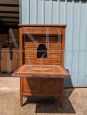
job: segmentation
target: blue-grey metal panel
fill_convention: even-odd
[[[65,57],[66,55],[65,60],[65,68],[69,69],[71,75],[72,73],[72,48],[73,38],[72,40],[73,36],[73,1],[72,3],[70,2],[69,1],[66,5],[67,17],[66,21],[67,19],[66,25],[67,23],[67,28],[66,33],[69,33],[67,34],[66,35],[66,45],[65,43],[66,48],[65,51],[66,49],[65,53]],[[69,86],[72,85],[72,81],[74,86],[76,80],[73,80],[74,78],[73,74],[71,78],[72,79],[66,80],[65,81],[65,86]]]
[[[52,22],[52,0],[49,1],[50,0],[45,1],[45,24],[51,24]]]
[[[30,23],[36,24],[37,23],[38,15],[38,9],[37,0],[30,0],[29,11],[30,9]]]
[[[86,36],[87,28],[86,30],[87,26],[87,4],[83,4],[85,3],[81,4],[81,11],[80,9],[81,13],[80,24],[81,25],[80,28],[81,26],[80,32],[80,36],[79,49],[80,50],[79,53],[79,70],[78,77],[79,75],[78,80],[78,87],[79,85],[83,86],[86,82],[87,84],[87,81],[85,81],[85,68],[87,65],[85,65],[85,63],[87,59],[85,58],[86,54],[85,56],[86,51],[85,53],[86,45],[86,40],[87,42],[86,38],[87,40],[87,34]]]
[[[42,0],[43,1],[39,0],[38,3],[38,23],[42,24],[46,22],[44,22],[45,20],[44,14],[45,12],[45,4],[44,6],[45,2],[46,1]]]
[[[65,50],[65,68],[69,69],[71,75],[71,79],[65,80],[65,86],[72,86],[72,85],[76,87],[87,87],[87,46],[86,48],[87,40],[87,2],[79,0],[42,0],[25,0],[27,1],[21,0],[22,8],[22,24],[29,24],[27,23],[34,24],[67,24],[66,33]]]
[[[59,23],[59,19],[58,15],[59,17],[59,12],[58,1],[53,1],[53,6],[52,7],[53,9],[52,14],[53,12],[52,19],[52,23],[55,24]],[[56,19],[55,17],[56,15]]]
[[[21,4],[22,6],[21,7],[22,11],[21,16],[22,14],[21,18],[22,16],[22,23],[24,24],[28,24],[30,19],[29,18],[29,0],[26,0],[26,2],[23,0],[21,0]]]

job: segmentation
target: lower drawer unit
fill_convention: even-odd
[[[23,88],[23,92],[26,93],[30,93],[30,96],[32,93],[32,95],[36,93],[39,93],[39,80],[38,79],[36,80],[37,79],[32,79],[24,78],[23,81],[24,87]]]
[[[41,92],[44,94],[42,95],[47,94],[48,96],[52,94],[56,94],[56,95],[60,92],[60,88],[61,82],[60,84],[60,79],[44,79],[40,81],[41,83]]]
[[[61,79],[52,79],[46,78],[48,79],[43,79],[29,78],[23,78],[23,82],[22,80],[23,84],[23,94],[27,94],[31,96],[37,96],[37,94],[40,96],[55,96],[60,95],[61,89],[60,91],[61,87],[60,89],[61,85],[61,82],[62,84]]]

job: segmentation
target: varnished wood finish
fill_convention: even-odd
[[[14,74],[13,72],[13,76],[20,76],[20,101],[21,107],[23,104],[23,96],[55,96],[59,97],[61,106],[63,102],[63,79],[69,76],[69,74],[68,72],[64,70],[63,65],[64,67],[64,56],[65,38],[65,29],[66,25],[53,25],[45,24],[47,25],[39,24],[19,24],[20,38],[20,66],[21,66]],[[47,58],[43,58],[42,63],[40,58],[37,58],[37,47],[38,49],[39,44],[43,44],[46,45],[47,51]],[[39,43],[35,46],[30,40],[25,38],[24,36],[32,34],[35,38],[37,43]],[[56,46],[56,44],[55,37],[59,35],[61,38],[61,39]],[[46,39],[46,35],[50,36],[49,41],[49,47],[47,46]],[[55,69],[52,68],[55,63]],[[31,66],[31,68],[28,66],[33,65],[33,69]],[[39,66],[42,65],[43,67],[43,69]],[[36,51],[36,52],[32,52],[32,51]],[[24,52],[21,51],[23,50]],[[30,58],[31,60],[28,59]]]
[[[35,79],[42,78],[46,78],[44,79],[49,78],[67,78],[69,75],[69,73],[65,70],[64,69],[61,65],[23,65],[13,73],[13,76],[25,77],[25,76],[29,78],[37,78]]]
[[[66,25],[62,24],[18,24],[19,27],[66,27]]]

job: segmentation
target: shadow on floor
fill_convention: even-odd
[[[12,77],[12,73],[7,73],[3,72],[5,73],[0,73],[0,77]]]
[[[72,88],[70,89],[64,89],[64,101],[63,106],[64,107],[60,108],[58,99],[57,99],[53,97],[28,97],[26,103],[23,105],[31,103],[36,103],[36,113],[76,113],[69,99],[70,96],[74,89]]]

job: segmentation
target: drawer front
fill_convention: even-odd
[[[24,48],[37,48],[38,45],[37,42],[32,42],[34,41],[30,42],[24,42]]]
[[[40,89],[39,84],[39,79],[35,79],[25,78],[23,80],[23,91],[26,92],[30,92],[31,94],[36,93],[40,92],[39,91],[39,87]]]
[[[24,33],[29,34],[36,34],[34,35],[42,34],[42,35],[46,33],[46,28],[44,26],[43,28],[39,27],[23,27],[22,30]]]
[[[31,53],[29,54],[33,53],[31,54],[36,53],[37,53],[37,50],[34,48],[26,48],[24,51],[24,53],[28,54]]]
[[[48,49],[49,50],[53,50],[51,51],[58,50],[56,51],[61,52],[61,43],[49,43],[47,47]]]
[[[40,34],[38,35],[43,34],[41,35],[45,34],[54,35],[58,35],[58,34],[62,35],[62,28],[52,27],[23,27],[22,29],[23,33],[29,34],[33,34],[37,35]]]
[[[47,64],[53,64],[54,65],[61,64],[61,59],[47,59]]]
[[[55,59],[60,60],[61,58],[61,54],[53,53],[48,53],[48,56],[46,56],[50,59]]]
[[[38,64],[46,64],[47,63],[47,59],[41,58],[43,59],[36,59],[38,60]]]
[[[29,59],[33,58],[37,58],[37,53],[34,52],[32,53],[28,51],[25,51],[25,58],[28,58],[26,59],[31,58]]]
[[[60,87],[61,83],[59,79],[42,79],[41,82],[41,92],[44,93],[49,94],[53,94],[51,93],[55,94],[60,92]]]
[[[56,35],[60,34],[61,36],[62,32],[62,28],[52,27],[46,27],[46,33],[50,35]]]
[[[38,45],[42,43],[45,44],[46,44],[46,37],[39,37],[37,38],[38,44]]]
[[[54,65],[61,64],[61,59],[51,59],[53,58],[49,59],[41,59],[43,60],[35,58],[32,58],[28,57],[30,58],[26,57],[25,60],[25,64],[45,64],[50,65],[50,64]]]
[[[31,64],[29,65],[34,64],[38,64],[38,60],[34,58],[25,58],[25,64]]]
[[[49,54],[62,54],[62,51],[60,51],[57,49],[58,50],[54,49],[55,50],[52,49],[48,49],[47,52]]]

